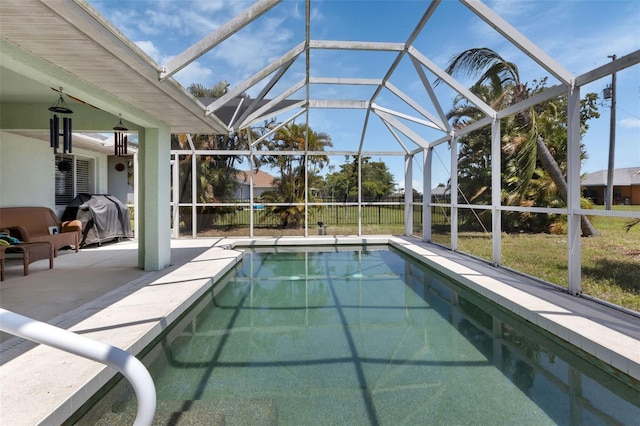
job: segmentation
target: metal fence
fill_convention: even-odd
[[[332,205],[309,206],[308,215],[309,226],[313,227],[320,222],[327,226],[357,226],[359,222],[359,211],[358,206],[353,204],[339,205]],[[363,204],[361,210],[362,225],[403,225],[405,220],[404,203],[386,204]],[[230,206],[228,212],[215,215],[211,224],[214,229],[223,230],[233,228],[249,227],[251,220],[251,209],[247,207],[240,207],[234,208]],[[272,211],[271,206],[254,206],[254,228],[278,228],[282,226],[281,217]],[[432,207],[432,224],[439,225],[448,225],[450,212],[449,208]],[[421,226],[423,208],[422,204],[413,204],[413,227]],[[190,223],[191,208],[181,208],[181,221]],[[299,223],[304,226],[304,212]]]

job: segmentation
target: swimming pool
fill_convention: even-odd
[[[356,424],[631,424],[640,416],[638,382],[598,367],[598,362],[552,336],[535,328],[459,285],[386,247],[352,248],[278,248],[276,252],[246,251],[243,262],[221,281],[174,326],[146,355],[145,360],[156,383],[158,398],[157,424]],[[77,424],[122,424],[134,417],[135,403],[125,382],[107,395]]]

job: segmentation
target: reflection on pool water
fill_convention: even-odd
[[[144,357],[156,384],[158,400],[156,424],[289,424],[293,425],[330,424],[503,424],[516,425],[571,424],[635,424],[640,417],[639,382],[601,366],[594,359],[565,344],[557,338],[539,330],[422,265],[386,247],[360,249],[301,248],[271,252],[246,251],[244,261],[187,313]],[[123,424],[135,416],[135,400],[128,384],[121,380],[78,424]]]

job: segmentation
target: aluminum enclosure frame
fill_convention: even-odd
[[[371,42],[334,40],[313,40],[309,38],[309,21],[307,21],[307,39],[207,107],[207,114],[212,114],[229,100],[257,84],[265,78],[275,72],[273,77],[261,92],[257,100],[262,100],[286,72],[294,61],[304,54],[307,61],[306,78],[270,100],[269,104],[257,109],[255,101],[239,118],[228,125],[227,131],[231,133],[295,108],[301,109],[259,140],[267,138],[279,128],[305,113],[312,108],[350,109],[354,108],[366,110],[359,150],[347,153],[360,159],[365,155],[377,155],[381,153],[365,151],[363,146],[371,113],[379,118],[402,150],[387,155],[405,155],[405,187],[412,179],[412,160],[415,155],[423,155],[424,169],[423,240],[431,241],[430,201],[432,149],[443,143],[449,143],[452,148],[450,169],[451,187],[457,188],[457,158],[454,142],[462,135],[486,126],[491,126],[492,142],[492,157],[500,158],[500,119],[546,100],[563,95],[569,98],[569,135],[568,150],[569,172],[569,201],[567,207],[562,209],[533,207],[532,208],[503,206],[500,201],[500,164],[492,164],[492,199],[490,207],[457,203],[457,197],[442,205],[452,209],[451,238],[451,249],[457,250],[457,210],[467,208],[492,209],[492,263],[497,266],[501,264],[501,212],[509,210],[569,215],[569,293],[577,294],[581,293],[580,256],[580,215],[588,213],[580,208],[580,185],[579,86],[612,72],[638,64],[640,55],[636,52],[577,78],[480,1],[460,0],[467,7],[562,83],[505,110],[495,111],[416,49],[412,44],[441,2],[433,0],[414,30],[405,43]],[[399,52],[384,77],[380,79],[350,78],[328,78],[309,74],[308,60],[314,49],[361,50]],[[487,117],[462,129],[452,130],[424,69],[428,70],[457,93],[478,107]],[[407,53],[437,112],[437,116],[432,114],[422,105],[392,85],[389,80],[400,61]],[[377,86],[369,101],[309,99],[309,86],[314,84],[359,85]],[[379,93],[386,88],[419,114],[420,118],[411,116],[378,104]],[[405,124],[401,119],[441,131],[442,138],[429,141]],[[266,112],[302,89],[306,89],[306,98],[290,108]],[[275,6],[276,1],[262,0],[241,16],[253,16],[253,11]],[[412,221],[413,200],[405,196],[405,218]],[[250,151],[242,154],[250,157],[266,153],[253,150],[257,141],[252,144]],[[401,139],[400,133],[417,146],[414,151]],[[306,0],[307,20],[310,16],[311,0]],[[631,212],[620,216],[637,218],[640,214]],[[306,156],[314,154],[306,151],[289,153]],[[219,40],[222,36],[212,34],[208,39]],[[405,224],[405,233],[410,234],[410,222]],[[305,213],[310,205],[305,197]],[[253,197],[248,207],[254,210]],[[358,227],[361,234],[362,222],[360,217]],[[232,31],[226,27],[217,31]],[[253,236],[253,222],[249,233]],[[175,155],[185,152],[171,151]],[[358,207],[362,205],[359,195]],[[308,226],[304,234],[308,237]]]

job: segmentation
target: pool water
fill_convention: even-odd
[[[420,424],[455,425],[636,424],[640,415],[640,388],[635,380],[597,366],[597,362],[491,303],[420,264],[386,247],[335,249],[298,247],[270,252],[247,251],[243,261],[152,348],[144,359],[156,383],[158,402],[156,424],[251,424],[318,425]],[[128,384],[122,381],[77,423],[82,424],[124,424],[135,416],[135,400]]]

